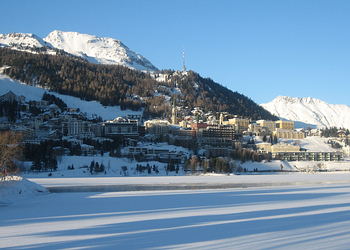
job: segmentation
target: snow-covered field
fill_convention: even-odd
[[[7,206],[0,206],[0,248],[13,249],[82,249],[86,248],[91,249],[264,249],[268,248],[289,249],[348,249],[350,242],[350,179],[349,175],[340,178],[349,181],[345,184],[300,185],[294,186],[235,189],[169,191],[112,192],[106,193],[58,193],[39,196],[24,203],[17,203]],[[253,177],[266,181],[271,179],[271,175]],[[310,175],[306,176],[322,179],[321,175]],[[326,174],[332,179],[335,175]]]

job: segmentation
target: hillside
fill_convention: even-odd
[[[192,71],[187,72],[165,71],[151,74],[133,70],[123,66],[94,64],[90,63],[78,58],[65,55],[34,54],[0,47],[0,67],[4,67],[4,73],[12,78],[30,85],[38,86],[62,94],[74,96],[87,101],[97,100],[103,105],[109,106],[118,105],[123,109],[139,110],[145,108],[145,116],[168,116],[170,109],[171,99],[176,98],[178,104],[190,108],[199,107],[206,112],[210,111],[217,112],[225,111],[254,119],[277,119],[275,117],[247,97],[239,93],[231,91],[210,79],[204,78]],[[158,79],[160,75],[165,77],[164,82]]]
[[[260,105],[275,115],[281,118],[292,120],[315,125],[320,128],[329,127],[341,127],[350,129],[350,106],[345,105],[333,104],[329,104],[321,100],[314,98],[299,98],[280,96],[268,103]]]
[[[10,90],[15,94],[19,96],[25,96],[27,101],[32,101],[30,100],[38,101],[42,100],[43,95],[46,91],[50,94],[54,95],[62,100],[71,108],[78,108],[81,112],[86,113],[88,118],[92,118],[98,115],[104,120],[111,120],[119,116],[125,116],[128,114],[139,114],[143,111],[120,110],[120,106],[110,106],[106,107],[102,105],[96,101],[85,101],[73,96],[59,94],[55,92],[48,92],[46,89],[39,87],[27,85],[12,79],[0,74],[0,95],[4,95]]]

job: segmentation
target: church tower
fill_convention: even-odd
[[[174,97],[172,108],[172,113],[171,122],[173,125],[177,124],[177,113],[176,104],[176,100]]]

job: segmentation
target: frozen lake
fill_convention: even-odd
[[[116,192],[79,192],[43,194],[35,198],[0,207],[0,248],[15,249],[21,248],[44,249],[80,248],[99,249],[258,249],[267,248],[290,249],[348,249],[350,242],[350,183],[346,183],[346,176],[314,177],[309,177],[324,184],[313,184],[289,186],[256,187],[228,189],[162,191]],[[154,184],[154,181],[141,179],[137,181],[124,179],[127,183]],[[162,178],[155,182],[161,184],[175,182],[180,180],[166,180]],[[115,180],[91,180],[91,185],[98,183],[114,182]],[[255,175],[240,183],[256,182]],[[265,176],[266,183],[273,182],[275,176]],[[65,186],[63,179],[56,182],[55,186]],[[195,178],[189,179],[180,183],[195,183]],[[219,177],[213,176],[213,183],[217,183]],[[67,186],[72,186],[73,180],[67,180]],[[198,183],[205,183],[202,178]],[[294,177],[300,181],[302,177]],[[330,183],[326,184],[327,178]]]
[[[164,176],[142,177],[90,177],[78,178],[74,177],[70,178],[30,178],[29,180],[40,184],[46,187],[52,192],[105,192],[163,190],[210,189],[231,188],[266,187],[293,185],[337,184],[341,184],[350,183],[350,173],[346,172],[340,173],[319,173],[315,174],[303,173],[293,173],[254,175],[240,175],[188,176]]]

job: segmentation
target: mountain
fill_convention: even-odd
[[[106,64],[114,64],[127,66],[127,67],[139,70],[154,71],[158,69],[153,65],[147,59],[131,50],[120,41],[112,38],[98,37],[92,35],[77,33],[79,32],[66,32],[55,30],[43,39],[54,47],[65,51],[69,53],[83,58],[93,63]]]
[[[145,71],[154,71],[158,70],[152,63],[142,56],[132,51],[120,41],[112,38],[96,37],[96,36],[74,32],[65,32],[55,30],[43,39],[33,34],[20,33],[0,34],[0,47],[6,47],[11,49],[33,53],[62,54],[63,50],[66,54],[70,54],[81,58],[95,64],[108,64],[125,66],[133,69]]]
[[[273,114],[281,118],[300,122],[315,125],[320,128],[329,127],[341,127],[350,129],[350,106],[345,105],[333,104],[329,104],[321,100],[314,98],[309,97],[305,98],[290,97],[284,96],[279,96],[272,101],[265,104],[260,105]]]
[[[164,117],[169,116],[172,102],[175,97],[177,105],[185,108],[184,115],[197,107],[206,112],[225,112],[255,119],[266,119],[273,120],[278,119],[247,97],[241,94],[228,89],[208,78],[204,78],[192,71],[181,72],[177,71],[161,71],[149,73],[130,69],[120,65],[110,65],[94,64],[62,54],[56,55],[29,53],[6,48],[0,48],[0,66],[3,70],[3,74],[27,84],[41,87],[54,92],[61,94],[74,96],[87,101],[99,101],[102,105],[109,106],[119,105],[121,109],[144,110],[145,116],[154,117]]]
[[[33,53],[40,52],[38,51],[44,52],[48,52],[51,54],[55,54],[55,52],[52,46],[39,37],[33,34],[29,33],[11,33],[9,34],[0,34],[0,47],[6,47],[17,50],[21,51],[25,51]]]

